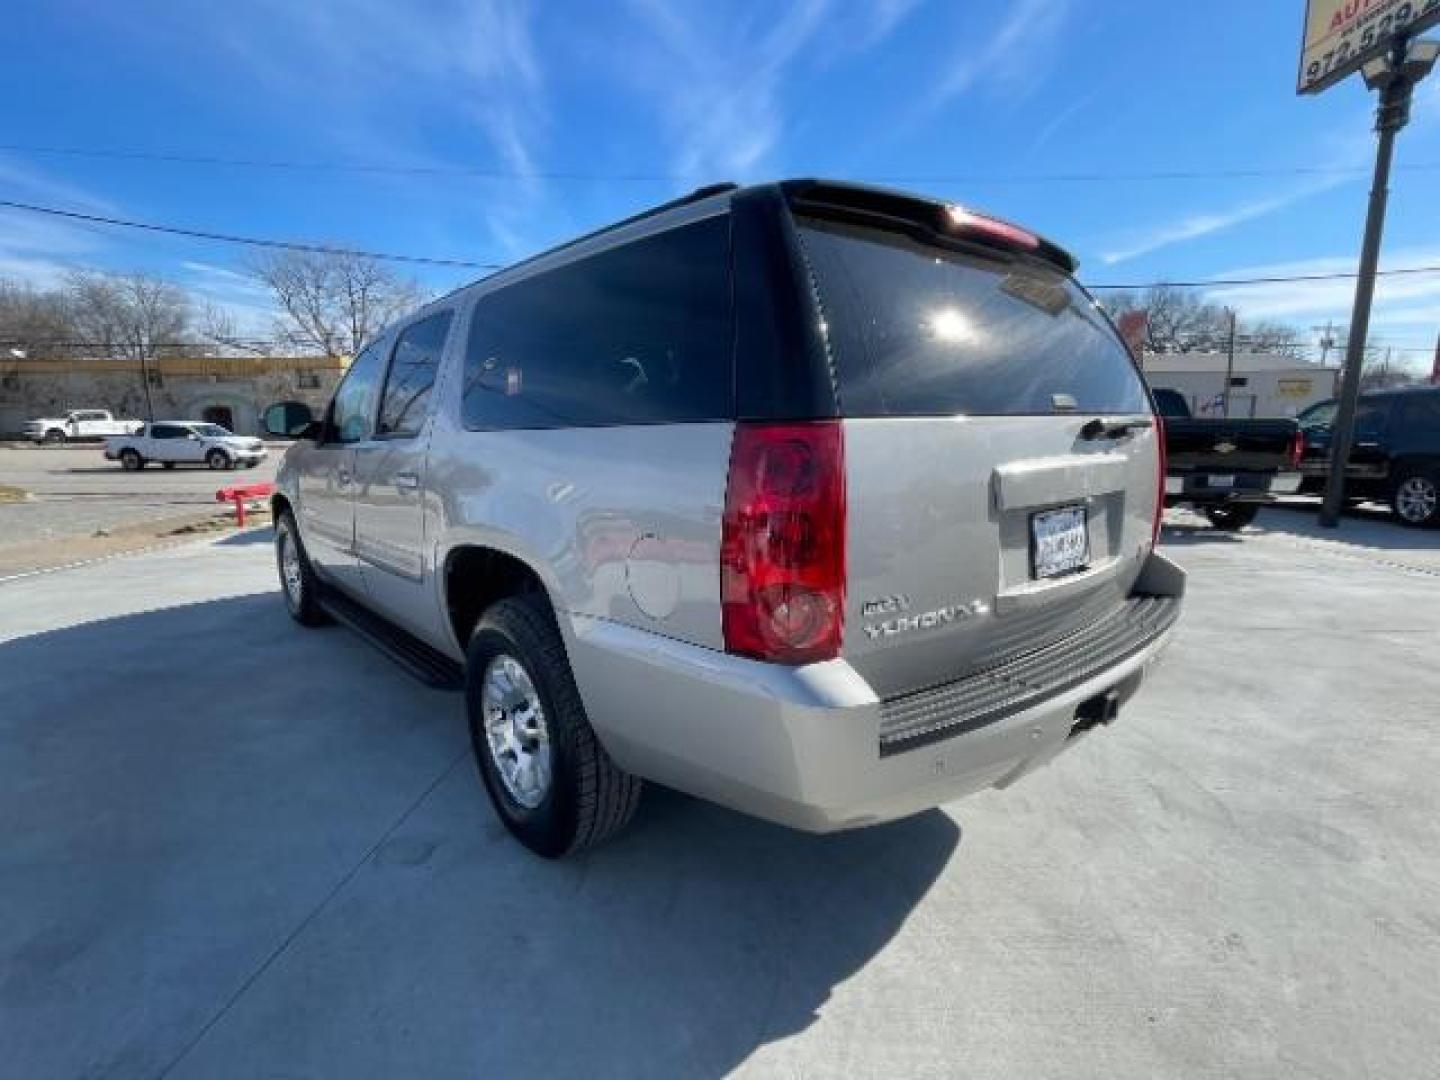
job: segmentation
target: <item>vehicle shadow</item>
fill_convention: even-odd
[[[272,593],[166,608],[23,637],[0,644],[0,816],[9,837],[0,858],[0,1040],[17,1075],[156,1075],[179,1063],[174,1075],[371,1075],[722,1076],[762,1047],[807,1028],[838,985],[872,961],[901,928],[960,846],[959,826],[938,811],[880,828],[830,836],[802,835],[672,793],[651,789],[630,832],[584,857],[551,864],[527,854],[506,835],[485,800],[471,762],[460,697],[422,688],[347,631],[297,629]]]
[[[219,545],[229,547],[240,547],[256,545],[267,545],[274,542],[274,531],[273,526],[268,525],[261,527],[246,528],[228,535],[215,542]]]
[[[1181,546],[1217,543],[1238,543],[1243,541],[1243,533],[1218,529],[1208,523],[1198,524],[1188,522],[1172,523],[1167,522],[1162,528],[1161,544],[1172,544]]]
[[[1298,498],[1281,501],[1266,507],[1257,523],[1268,531],[1291,534],[1297,536],[1355,543],[1370,547],[1396,551],[1440,551],[1440,530],[1410,527],[1399,521],[1390,509],[1382,504],[1374,503],[1346,506],[1336,529],[1325,528],[1319,524],[1320,500]]]

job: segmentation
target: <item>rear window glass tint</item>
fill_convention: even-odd
[[[548,271],[480,297],[472,316],[466,351],[463,421],[471,429],[591,426],[711,420],[733,416],[728,217],[715,217],[632,242]]]
[[[1124,346],[1088,297],[1062,274],[1020,259],[990,258],[926,246],[901,235],[827,222],[803,222],[799,233],[816,281],[836,363],[842,409],[847,416],[1026,415],[1073,411],[1088,413],[1145,413],[1150,409],[1142,383]]]

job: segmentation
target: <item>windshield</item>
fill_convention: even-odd
[[[1128,414],[1151,412],[1146,393],[1128,352],[1095,304],[1064,275],[1035,262],[1001,256],[987,257],[923,245],[902,235],[829,222],[805,221],[799,232],[814,274],[835,357],[843,412],[848,416],[989,415],[1045,415],[1061,412]]]
[[[195,426],[191,429],[202,436],[212,438],[229,437],[233,434],[226,429],[218,425],[212,424],[200,424]]]
[[[1298,422],[1302,429],[1315,429],[1328,427],[1332,425],[1337,408],[1337,403],[1333,401],[1324,402],[1304,411],[1298,418]]]

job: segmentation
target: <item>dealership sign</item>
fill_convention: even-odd
[[[1297,90],[1301,94],[1319,92],[1357,70],[1367,61],[1385,54],[1398,35],[1412,36],[1440,22],[1440,0],[1308,0]]]

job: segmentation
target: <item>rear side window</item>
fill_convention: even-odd
[[[408,437],[417,435],[427,415],[430,395],[452,319],[451,311],[442,311],[421,320],[406,328],[400,335],[393,354],[382,397],[377,432],[379,436]]]
[[[711,420],[733,416],[728,217],[720,216],[657,234],[540,274],[481,297],[473,314],[466,348],[463,421],[470,430],[638,424]]]
[[[1415,434],[1428,434],[1432,436],[1440,437],[1440,393],[1420,393],[1404,400],[1400,415],[1400,425],[1408,429],[1414,429]]]
[[[989,258],[923,245],[901,235],[828,222],[801,222],[800,234],[817,286],[835,357],[842,411],[846,416],[1040,415],[1074,411],[1085,413],[1148,413],[1150,407],[1140,378],[1121,341],[1090,300],[1065,275],[1020,259]]]

